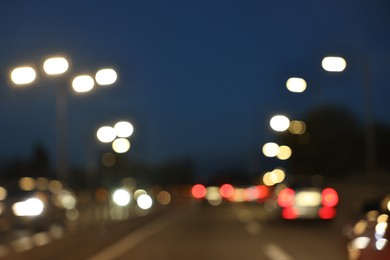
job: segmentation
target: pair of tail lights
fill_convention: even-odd
[[[321,193],[321,203],[320,207],[318,211],[318,216],[322,219],[331,219],[335,217],[336,213],[335,206],[337,206],[339,199],[337,192],[332,188],[324,188]],[[279,206],[283,208],[283,212],[282,214],[284,218],[288,219],[292,219],[297,218],[298,214],[295,208],[295,199],[296,195],[294,190],[290,188],[285,188],[279,192],[277,201]]]

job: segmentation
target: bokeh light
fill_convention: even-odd
[[[125,138],[130,137],[133,133],[134,129],[131,123],[124,121],[123,121],[116,123],[114,126],[115,133],[117,137]]]
[[[115,165],[116,161],[116,157],[111,153],[104,153],[102,157],[102,164],[107,167],[113,167]]]
[[[75,92],[79,93],[83,93],[91,91],[94,87],[94,81],[92,77],[88,75],[82,75],[75,77],[72,82],[72,86]]]
[[[68,69],[69,68],[69,64],[67,60],[63,57],[53,57],[46,60],[43,65],[43,68],[47,75],[57,75],[65,73]]]
[[[57,180],[53,180],[49,182],[49,190],[53,193],[59,193],[63,188],[63,186],[61,182]]]
[[[116,136],[114,128],[113,128],[109,126],[103,126],[99,128],[97,132],[97,137],[99,141],[104,143],[108,143],[112,142],[115,138]]]
[[[199,199],[204,198],[206,195],[206,189],[204,185],[200,184],[197,184],[193,186],[191,190],[191,193],[194,198]]]
[[[222,197],[226,199],[230,199],[234,194],[235,191],[233,186],[230,184],[223,184],[220,188],[220,193]]]
[[[284,145],[279,147],[279,153],[277,154],[277,158],[281,160],[286,160],[290,158],[292,154],[292,151],[290,147]]]
[[[346,62],[344,58],[340,57],[328,56],[330,57],[325,57],[322,61],[322,65],[323,69],[329,72],[341,72],[345,70],[346,66]]]
[[[31,83],[36,79],[36,74],[35,70],[31,67],[26,66],[24,67],[19,67],[12,70],[11,75],[11,80],[17,85],[23,85]]]
[[[131,146],[129,141],[127,139],[123,138],[118,138],[113,141],[112,146],[113,150],[117,153],[125,153],[129,150]]]
[[[137,199],[137,204],[139,208],[146,210],[151,208],[153,204],[153,201],[151,197],[147,194],[141,194]]]
[[[307,86],[307,84],[305,80],[301,78],[291,77],[293,78],[289,78],[286,83],[286,86],[289,91],[297,93],[301,93],[305,91]]]
[[[97,84],[104,86],[106,85],[110,85],[116,82],[117,78],[117,75],[116,71],[110,68],[105,68],[107,69],[102,69],[97,72],[95,76],[95,81],[96,79]]]
[[[168,205],[171,201],[171,196],[169,192],[164,190],[162,191],[161,191],[157,194],[156,198],[159,204],[164,205]]]
[[[272,117],[270,121],[270,125],[273,130],[280,132],[284,131],[288,129],[290,125],[290,121],[286,116],[282,115],[276,115]]]
[[[119,189],[115,191],[114,192],[112,196],[114,203],[118,205],[119,206],[126,206],[129,204],[131,199],[130,194],[127,190],[123,189]]]
[[[306,124],[302,121],[294,120],[290,122],[289,132],[296,135],[301,135],[305,133],[306,131]]]
[[[275,143],[271,142],[265,143],[262,149],[263,154],[268,157],[276,157],[279,152],[279,145]]]
[[[35,180],[33,178],[29,177],[24,177],[19,180],[19,185],[20,189],[24,190],[25,191],[30,191],[34,189],[35,187]]]
[[[208,200],[209,204],[213,206],[217,206],[221,204],[222,200],[222,198],[219,191],[219,187],[214,186],[210,186],[206,188],[206,199]]]
[[[0,201],[2,201],[6,199],[7,195],[7,190],[3,187],[0,186]]]

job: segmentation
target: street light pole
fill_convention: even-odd
[[[365,132],[365,143],[366,149],[365,154],[367,175],[371,176],[376,173],[376,146],[375,127],[373,117],[373,112],[372,110],[373,106],[372,79],[370,66],[368,62],[364,62],[363,69],[363,84],[364,102],[364,106]]]
[[[68,92],[65,85],[59,84],[56,89],[56,143],[57,167],[56,171],[59,179],[63,180],[65,183],[69,184],[68,167],[68,146],[67,142],[68,138],[68,125],[67,120],[68,120],[67,116],[68,102]]]
[[[365,149],[365,153],[366,175],[371,176],[376,173],[376,148],[375,127],[373,119],[373,110],[372,112],[373,105],[372,80],[370,64],[367,60],[363,59],[362,68],[363,97],[364,101],[363,107],[364,107]],[[335,72],[340,72],[344,70],[346,66],[346,63],[344,59],[340,57],[325,57],[322,62],[322,66],[326,71]]]
[[[64,82],[60,82],[56,89],[56,161],[57,159],[56,170],[57,177],[69,185],[68,158],[68,115],[67,111],[68,107],[68,93],[67,84],[60,84]],[[11,72],[11,79],[15,85],[22,86],[28,85],[35,81],[36,77],[36,71],[32,66],[16,67]],[[49,76],[58,76],[68,71],[69,64],[65,57],[53,57],[45,60],[43,67],[45,73]],[[79,93],[88,92],[94,87],[95,81],[90,75],[79,75],[73,79],[72,84],[74,91]],[[117,81],[117,74],[115,70],[110,68],[106,68],[104,69],[100,69],[96,74],[95,78],[98,85],[105,86],[111,85]]]

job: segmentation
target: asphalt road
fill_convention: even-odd
[[[192,204],[178,207],[163,213],[122,222],[111,225],[103,225],[73,233],[57,241],[19,253],[8,255],[8,259],[91,259],[95,260],[122,259],[162,260],[189,259],[225,259],[306,260],[341,260],[346,259],[345,244],[340,226],[335,222],[326,223],[320,222],[289,222],[274,220],[270,221],[268,214],[259,204],[226,204],[216,207],[200,204]]]

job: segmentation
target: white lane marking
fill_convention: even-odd
[[[271,243],[264,245],[264,252],[267,257],[272,260],[293,260],[293,258],[289,255],[277,245],[272,243]]]
[[[193,212],[193,210],[186,210],[181,208],[179,213],[179,209],[152,222],[131,233],[116,243],[103,250],[99,252],[95,255],[88,259],[93,260],[101,260],[114,259],[124,254],[132,249],[136,246],[144,241],[148,238],[156,234],[171,225]]]

